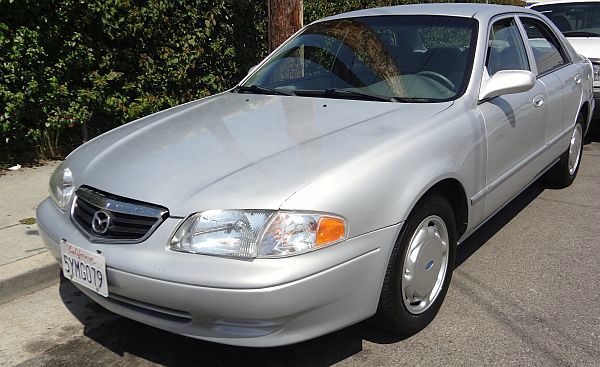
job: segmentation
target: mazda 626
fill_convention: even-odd
[[[575,53],[555,26],[539,13],[516,7],[473,4],[434,4],[371,9],[328,17],[306,26],[265,59],[231,90],[147,116],[101,135],[73,151],[51,176],[50,197],[38,206],[37,217],[43,240],[61,265],[64,276],[89,297],[112,312],[175,333],[226,344],[263,347],[290,344],[322,335],[369,318],[379,325],[405,336],[419,332],[435,318],[449,287],[458,245],[541,175],[552,186],[566,187],[574,181],[580,167],[583,140],[594,109],[592,63]]]

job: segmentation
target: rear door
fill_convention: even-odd
[[[572,63],[568,54],[552,30],[540,19],[530,16],[519,16],[527,37],[527,41],[535,60],[538,72],[538,79],[544,83],[548,90],[548,108],[549,116],[546,140],[550,142],[557,138],[574,124],[578,113],[579,104],[571,101],[580,101],[582,94],[583,77],[580,72],[578,66]]]

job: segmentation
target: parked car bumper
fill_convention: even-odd
[[[53,256],[60,260],[59,240],[64,239],[87,250],[100,249],[106,259],[109,294],[107,298],[76,284],[85,294],[107,309],[120,315],[175,333],[206,340],[235,345],[261,347],[285,345],[316,337],[366,319],[375,313],[389,254],[400,229],[400,224],[366,234],[309,254],[281,259],[258,259],[251,262],[198,255],[176,253],[166,250],[165,245],[171,232],[181,220],[169,219],[148,239],[139,245],[110,245],[92,244],[73,226],[68,216],[60,212],[49,198],[38,207],[37,217],[41,235]],[[200,277],[192,283],[184,275],[198,271],[193,267],[203,266],[212,261],[226,267],[243,266],[248,273],[244,279],[254,279],[251,283],[242,281],[225,286],[215,283],[210,276]],[[161,274],[170,258],[183,256],[196,261],[188,262],[179,267],[178,274]],[[154,251],[153,273],[140,274],[133,264],[148,258]],[[139,256],[129,258],[130,266],[114,257],[123,247],[134,248]],[[313,266],[315,262],[322,264],[319,270]]]

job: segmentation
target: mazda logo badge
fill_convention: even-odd
[[[107,211],[103,210],[95,211],[92,221],[92,230],[98,234],[103,235],[107,233],[111,225],[112,215]]]

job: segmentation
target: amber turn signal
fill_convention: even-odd
[[[344,239],[345,235],[345,223],[343,219],[331,217],[321,217],[318,224],[318,229],[316,239],[316,245],[321,246],[333,243]]]

